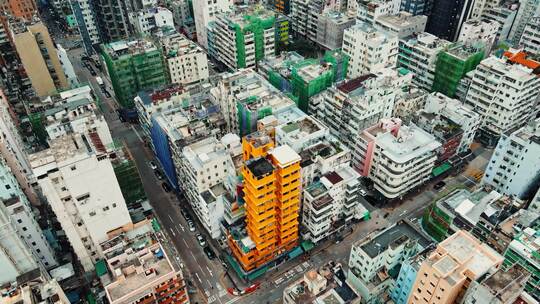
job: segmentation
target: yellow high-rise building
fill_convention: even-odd
[[[242,170],[244,181],[243,190],[246,213],[246,235],[229,234],[229,244],[234,255],[241,265],[244,271],[248,272],[266,264],[291,249],[297,246],[298,238],[301,175],[300,174],[300,156],[289,146],[274,147],[273,139],[264,132],[255,132],[243,138],[242,142],[244,163]]]

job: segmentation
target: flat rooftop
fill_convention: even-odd
[[[270,153],[275,160],[277,161],[279,165],[284,167],[294,163],[296,162],[300,162],[301,158],[290,146],[286,145],[282,145],[275,148],[270,151]]]
[[[384,133],[376,137],[376,144],[383,149],[383,153],[397,163],[404,163],[410,160],[421,156],[427,153],[437,150],[441,145],[433,136],[415,125],[408,126],[401,126],[397,137],[389,132]]]
[[[254,176],[259,177],[263,177],[273,172],[274,171],[274,167],[270,161],[265,158],[254,158],[256,159],[247,160],[246,165],[248,169]]]
[[[397,224],[378,234],[372,239],[366,241],[359,247],[372,258],[374,258],[380,253],[385,251],[398,240],[404,237],[410,240],[416,240],[421,247],[425,248],[432,243],[428,238],[413,227],[406,221],[402,221]]]
[[[123,56],[128,55],[142,54],[143,53],[157,50],[154,44],[149,41],[140,39],[142,40],[122,41],[116,41],[108,44],[104,44],[101,46],[103,50],[109,54],[113,59],[117,59]]]

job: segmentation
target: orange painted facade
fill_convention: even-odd
[[[33,15],[37,14],[37,8],[35,0],[0,0],[0,8],[2,12],[6,12],[14,17],[23,18],[27,20],[31,20]]]
[[[298,235],[301,179],[300,172],[300,158],[285,164],[272,155],[274,144],[272,138],[263,132],[257,132],[243,138],[242,144],[243,148],[244,165],[242,169],[242,173],[244,180],[244,196],[246,212],[246,230],[252,245],[249,249],[240,240],[236,240],[229,234],[229,245],[235,257],[239,262],[244,270],[248,272],[266,264],[297,245],[298,241]]]

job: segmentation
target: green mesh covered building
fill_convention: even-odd
[[[462,44],[456,43],[445,51],[438,53],[434,80],[432,90],[438,92],[442,93],[449,97],[454,97],[459,83],[466,73],[476,68],[476,67],[484,57],[484,50],[481,45],[475,46],[465,46]]]
[[[272,84],[281,91],[292,95],[298,106],[301,110],[307,113],[309,112],[309,98],[331,86],[334,83],[344,80],[347,73],[349,57],[343,53],[339,48],[338,50],[327,51],[322,59],[305,59],[295,52],[284,53],[278,57],[274,56],[267,58],[260,63],[259,70]]]
[[[167,69],[161,51],[151,42],[144,40],[136,40],[134,41],[118,41],[113,43],[101,45],[102,55],[108,71],[117,100],[125,108],[133,108],[134,104],[133,99],[139,91],[162,85],[168,83],[168,78]]]
[[[284,40],[288,40],[288,22],[272,11],[266,9],[261,6],[251,6],[247,8],[240,8],[227,13],[223,13],[217,16],[216,21],[210,23],[207,28],[208,36],[208,44],[209,54],[233,71],[242,68],[256,67],[258,62],[266,56],[275,54],[276,44],[276,37]],[[275,24],[277,16],[279,23]]]

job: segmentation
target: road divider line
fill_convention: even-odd
[[[197,272],[195,274],[200,283],[202,284],[202,282]]]

